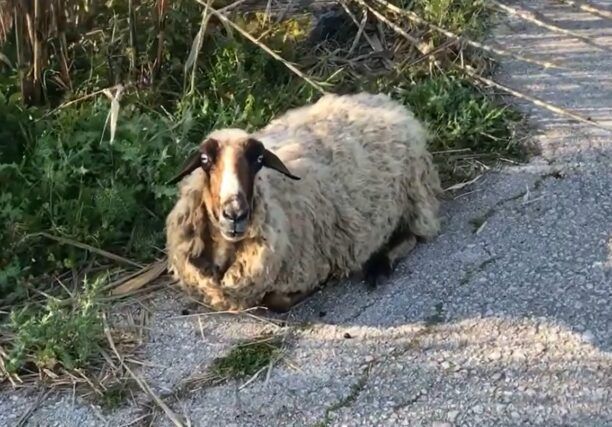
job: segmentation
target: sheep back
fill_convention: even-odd
[[[179,200],[167,219],[169,266],[185,287],[205,295],[207,301],[217,308],[242,308],[256,304],[270,291],[285,293],[310,291],[329,279],[340,279],[361,268],[371,255],[384,245],[396,228],[402,227],[423,238],[433,237],[439,230],[437,194],[440,190],[438,175],[426,148],[427,132],[410,111],[387,96],[362,93],[354,95],[326,95],[314,104],[287,112],[253,135],[278,156],[293,173],[301,177],[301,181],[291,181],[274,171],[263,168],[256,177],[254,192],[255,208],[248,238],[237,247],[235,260],[218,284],[189,260],[203,254],[207,234],[215,236],[214,230],[206,230],[205,208],[197,194],[205,178],[199,168],[183,181]]]

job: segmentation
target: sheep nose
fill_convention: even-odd
[[[241,223],[245,221],[248,217],[249,211],[248,207],[244,201],[238,198],[234,198],[226,203],[225,204],[222,210],[222,214],[225,220],[235,223]]]
[[[229,221],[236,222],[240,222],[246,219],[248,214],[248,210],[235,210],[230,208],[230,209],[225,208],[222,213],[224,218]]]

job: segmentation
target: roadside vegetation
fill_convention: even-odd
[[[480,40],[492,16],[481,0],[353,1],[341,4],[314,28],[309,16],[295,13],[267,15],[258,10],[247,14],[238,3],[209,2],[216,14],[195,0],[98,1],[94,0],[35,2],[39,9],[27,7],[28,2],[0,0],[0,243],[0,382],[18,385],[36,378],[59,382],[66,374],[106,391],[104,381],[110,378],[105,363],[120,358],[109,346],[124,349],[103,314],[118,300],[143,294],[138,286],[111,293],[141,268],[164,258],[163,221],[173,202],[176,188],[165,184],[203,135],[212,129],[229,125],[257,129],[282,111],[317,100],[322,91],[344,93],[362,90],[387,92],[410,107],[427,123],[432,135],[431,146],[447,186],[471,179],[498,162],[518,162],[526,154],[514,136],[521,117],[502,103],[497,94],[474,79],[470,73],[487,76],[494,64],[473,46],[437,31],[430,23],[472,40]],[[221,376],[247,375],[267,364],[273,352],[264,344],[265,354],[237,352],[215,366]],[[98,374],[84,380],[85,367]],[[419,16],[424,22],[418,22],[398,10]],[[253,369],[241,368],[244,358]]]

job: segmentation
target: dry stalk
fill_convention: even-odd
[[[510,15],[515,16],[536,25],[547,29],[551,31],[577,39],[585,43],[595,47],[601,50],[610,51],[607,47],[599,45],[590,38],[577,33],[557,26],[551,23],[546,21],[544,17],[538,15],[535,11],[525,8],[522,10],[505,5],[495,0],[488,0],[489,4],[505,12]]]
[[[186,77],[189,73],[189,68],[192,67],[190,81],[190,87],[189,94],[194,93],[196,84],[196,74],[198,66],[197,62],[199,56],[210,17],[209,11],[209,7],[213,0],[208,0],[206,7],[202,13],[202,18],[199,30],[194,40],[188,57],[184,66],[184,73]]]
[[[523,93],[511,88],[479,75],[471,70],[467,67],[458,67],[472,78],[491,87],[499,89],[518,98],[526,100],[536,105],[559,115],[569,117],[575,120],[604,130],[612,132],[612,127],[590,120],[580,115],[558,106],[549,103],[536,97],[529,95]]]
[[[91,252],[120,263],[128,264],[135,267],[142,268],[142,265],[138,263],[128,259],[112,253],[92,246],[87,244],[70,239],[56,236],[50,234],[45,232],[39,232],[26,236],[26,239],[40,236],[49,239],[53,240],[61,244],[65,244],[73,246]]]
[[[357,46],[362,35],[363,35],[366,40],[371,47],[375,50],[373,43],[368,34],[364,32],[367,21],[368,16],[367,11],[364,11],[362,19],[360,23],[344,1],[339,2],[347,14],[358,28],[358,30],[354,40],[348,52],[347,57],[351,55]]]
[[[495,47],[472,40],[464,36],[458,35],[450,31],[429,22],[420,17],[415,13],[398,7],[385,0],[374,0],[382,6],[394,13],[401,15],[418,24],[423,25],[448,37],[462,42],[466,44],[484,51],[502,56],[507,56],[525,62],[541,66],[545,68],[554,68],[568,70],[568,68],[559,65],[551,61],[543,61],[529,57],[512,53],[499,47]]]
[[[423,44],[417,39],[409,34],[397,25],[388,19],[383,15],[379,12],[374,9],[363,0],[354,0],[360,5],[375,16],[382,22],[391,28],[397,33],[403,37],[412,45],[423,55],[428,54],[427,47]]]
[[[221,13],[215,9],[214,9],[202,0],[196,0],[201,4],[205,6],[205,10],[209,10],[210,13],[218,18],[223,23],[234,29],[244,37],[267,53],[275,59],[282,63],[291,71],[322,94],[328,93],[317,83],[311,79],[294,66],[294,65],[287,61],[267,46],[255,38],[250,34]]]
[[[597,8],[593,6],[582,0],[558,0],[564,3],[574,7],[602,18],[612,20],[612,12],[602,9]]]
[[[560,115],[572,118],[577,121],[591,125],[607,131],[612,131],[612,127],[607,126],[591,120],[558,106],[556,106],[533,96],[525,94],[514,89],[508,87],[475,73],[470,67],[463,65],[454,65],[458,68],[474,79],[491,87],[499,89],[518,98],[526,100],[538,106]],[[386,3],[390,8],[397,9],[399,13],[413,13],[408,11],[403,11],[388,3],[384,0],[374,0],[380,3]],[[398,34],[402,35],[399,31]]]
[[[176,427],[183,427],[183,424],[179,418],[155,392],[151,388],[145,380],[134,373],[125,362],[117,349],[113,340],[105,313],[102,314],[104,326],[104,331],[110,346],[120,363],[129,375],[134,379],[141,389],[151,397],[154,401],[164,412]]]
[[[26,425],[26,423],[30,417],[34,412],[53,390],[52,386],[51,388],[46,389],[42,389],[34,402],[20,418],[17,423],[15,427],[20,427]]]
[[[123,295],[137,290],[152,282],[160,276],[166,269],[166,261],[162,260],[151,264],[141,270],[136,276],[129,279],[112,289],[111,295]]]
[[[49,117],[61,109],[68,107],[75,104],[91,98],[109,91],[115,91],[122,87],[126,90],[134,85],[131,83],[127,83],[125,84],[119,84],[115,85],[95,91],[72,100],[65,102],[61,104],[55,108],[45,113],[42,117],[43,118]]]

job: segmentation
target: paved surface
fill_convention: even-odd
[[[364,284],[346,283],[324,291],[293,312],[289,320],[303,326],[292,328],[285,357],[278,365],[249,384],[234,383],[198,390],[168,403],[198,426],[346,425],[477,426],[612,426],[612,157],[612,135],[524,105],[538,129],[537,141],[543,152],[528,165],[492,172],[444,206],[444,233],[433,242],[419,247],[400,267],[391,280],[374,291],[366,291]],[[572,71],[545,70],[506,60],[496,80],[612,125],[612,23],[554,0],[524,2],[561,26],[592,38],[603,48],[513,20],[499,29],[495,40],[511,50],[560,62]],[[177,389],[185,378],[203,371],[214,357],[224,354],[238,339],[253,337],[273,326],[249,317],[208,316],[199,323],[193,316],[174,320],[186,303],[184,298],[172,292],[156,298],[152,312],[150,337],[143,353],[152,366],[141,371],[160,395]],[[108,414],[67,394],[49,397],[31,416],[30,425],[118,425],[139,419],[143,411],[129,406]],[[34,394],[14,393],[0,396],[0,425],[11,425],[31,406]],[[163,426],[172,424],[160,413],[152,424]],[[611,11],[611,1],[590,2]],[[474,222],[485,222],[479,233],[474,233]]]

